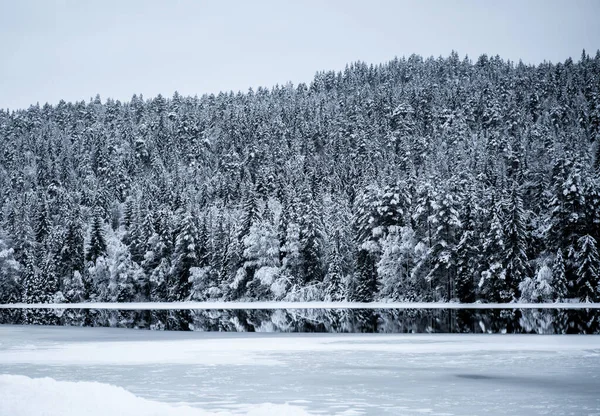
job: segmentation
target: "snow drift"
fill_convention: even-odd
[[[96,382],[72,382],[58,381],[51,378],[33,378],[17,375],[0,375],[0,416],[96,416],[117,415],[140,416],[231,416],[235,415],[260,416],[280,415],[285,416],[305,416],[310,414],[301,408],[287,404],[277,405],[268,403],[257,405],[250,405],[236,413],[222,412],[210,412],[187,406],[179,406],[145,399],[137,396],[120,387]]]

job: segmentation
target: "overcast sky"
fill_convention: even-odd
[[[184,1],[132,0],[60,1],[0,0],[0,108],[25,108],[37,102],[55,104],[61,99],[68,101],[87,100],[96,95],[128,101],[135,92],[149,98],[159,93],[170,97],[176,90],[185,95],[200,95],[224,90],[245,91],[250,87],[270,86],[287,82],[309,82],[317,70],[342,70],[347,63],[358,60],[379,63],[414,53],[426,56],[446,56],[453,50],[474,60],[483,53],[526,63],[559,62],[570,56],[578,60],[584,47],[592,56],[600,46],[600,0],[502,0],[459,1],[295,0]]]

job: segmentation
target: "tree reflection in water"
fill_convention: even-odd
[[[528,333],[551,334],[600,334],[599,311],[595,309],[564,310],[556,309],[528,309],[452,310],[434,309],[395,310],[359,309],[350,310],[340,309],[237,310],[93,310],[82,310],[72,309],[60,310],[38,309],[12,310],[8,309],[0,312],[0,324],[35,324],[104,327],[120,327],[159,330],[236,332],[304,332],[357,333]]]

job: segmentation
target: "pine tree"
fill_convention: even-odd
[[[104,235],[104,223],[99,211],[97,210],[93,217],[91,230],[90,237],[90,241],[87,252],[86,257],[86,261],[94,263],[101,256],[105,255],[107,247]]]
[[[240,276],[245,276],[245,279],[236,282],[238,295],[247,295],[253,298],[260,298],[268,295],[268,288],[273,282],[269,280],[277,274],[280,265],[279,258],[280,247],[279,246],[279,241],[275,227],[268,215],[264,219],[254,224],[250,229],[249,233],[244,239],[244,257],[243,272],[240,270]]]
[[[62,247],[60,250],[59,273],[62,277],[71,276],[73,272],[78,271],[81,275],[84,271],[85,256],[84,253],[84,237],[80,218],[76,215],[68,221],[67,228]]]
[[[51,225],[46,200],[44,199],[41,203],[38,212],[35,231],[35,239],[38,244],[44,244],[46,239],[50,233]]]
[[[345,300],[347,295],[344,280],[342,263],[343,259],[340,253],[340,238],[339,231],[336,231],[334,239],[335,241],[333,251],[329,257],[328,265],[328,269],[323,281],[324,289],[324,301],[340,301]]]
[[[133,199],[130,198],[126,200],[125,205],[124,213],[123,217],[123,221],[126,228],[129,229],[133,221],[135,209],[135,205]]]
[[[556,254],[552,269],[554,284],[555,300],[559,302],[565,300],[568,296],[568,282],[565,273],[565,268],[562,250],[559,249]]]
[[[432,245],[430,251],[430,256],[432,263],[432,267],[427,277],[438,290],[445,292],[446,299],[450,299],[454,297],[455,293],[456,261],[454,257],[455,249],[462,224],[459,217],[458,208],[458,202],[453,191],[447,191],[439,194],[436,203],[434,214],[431,220],[432,224],[435,228],[432,240]],[[442,289],[445,285],[445,291]]]
[[[464,230],[461,238],[456,248],[457,267],[456,282],[455,288],[456,290],[456,295],[460,302],[465,303],[471,303],[475,301],[475,284],[477,273],[477,259],[479,256],[479,248],[474,230],[470,229]]]
[[[116,285],[115,292],[115,300],[118,302],[133,302],[136,298],[136,293],[142,294],[142,292],[139,287],[141,282],[139,280],[142,274],[140,267],[133,261],[128,251],[124,245],[121,244],[116,247],[116,258],[111,273],[111,281]]]
[[[248,193],[244,202],[243,211],[243,216],[239,233],[238,234],[238,238],[241,242],[244,237],[248,234],[252,225],[261,219],[261,212],[258,201],[256,192],[252,190],[248,192]]]
[[[505,209],[504,238],[506,272],[505,279],[508,292],[503,297],[505,301],[510,301],[516,299],[520,296],[518,287],[520,283],[527,275],[528,262],[527,255],[527,250],[524,220],[525,214],[521,197],[517,187],[514,185],[510,197],[506,204]]]
[[[22,279],[24,289],[23,300],[24,303],[50,303],[52,299],[47,293],[47,289],[44,284],[43,275],[36,263],[36,260],[33,253],[27,252],[25,255],[24,265]]]
[[[579,291],[576,281],[576,266],[575,254],[577,250],[577,242],[580,237],[587,233],[585,222],[585,209],[586,203],[582,185],[581,170],[577,163],[561,158],[555,163],[552,173],[552,198],[550,203],[551,209],[551,225],[548,235],[549,241],[555,249],[561,249],[566,255],[565,260],[566,276],[569,282],[569,287],[573,294],[577,295]]]
[[[491,216],[488,231],[484,239],[482,257],[483,261],[482,276],[480,283],[482,297],[488,301],[493,302],[501,302],[509,300],[505,294],[509,292],[505,277],[505,270],[503,265],[505,249],[505,239],[500,210],[492,200]]]
[[[86,295],[86,291],[84,286],[82,277],[79,271],[75,271],[70,278],[66,279],[64,287],[64,295],[66,300],[71,303],[75,303],[84,302]]]
[[[199,260],[197,256],[198,232],[195,220],[192,214],[188,211],[185,215],[176,238],[175,249],[173,254],[172,267],[170,274],[171,276],[168,286],[168,298],[172,301],[182,301],[187,299],[190,294],[191,284],[189,280],[191,268],[198,266]]]
[[[416,239],[414,231],[409,227],[389,227],[389,233],[381,242],[381,255],[377,265],[377,273],[380,283],[380,294],[385,298],[395,300],[414,299],[416,288],[416,282],[411,278],[415,260],[415,253]]]
[[[341,256],[336,252],[329,263],[328,271],[324,279],[324,301],[341,301],[346,299],[346,289],[343,282],[343,277],[341,263]]]
[[[14,257],[14,249],[9,246],[9,242],[0,234],[0,303],[17,303],[21,301],[22,292],[20,270],[22,266],[16,260]]]
[[[600,259],[597,248],[597,244],[594,238],[588,235],[585,235],[578,240],[578,251],[576,257],[578,266],[577,273],[577,278],[576,282],[579,289],[579,296],[582,301],[589,302],[596,302],[600,301]]]
[[[356,261],[355,272],[349,285],[348,292],[349,301],[362,302],[372,302],[378,290],[378,279],[376,266],[379,247],[377,243],[374,239],[373,231],[377,229],[377,209],[376,211],[377,203],[375,190],[371,189],[367,189],[360,200],[354,220],[355,235],[357,250],[355,257]]]
[[[348,292],[349,300],[355,302],[372,302],[379,289],[376,266],[376,260],[373,252],[371,252],[368,248],[364,247],[357,252],[356,269],[354,278]]]
[[[304,283],[313,282],[319,282],[323,280],[324,274],[322,262],[323,252],[323,248],[322,227],[320,223],[320,215],[313,197],[306,204],[306,212],[302,219],[300,238],[303,271],[302,271]]]

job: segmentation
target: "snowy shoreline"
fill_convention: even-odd
[[[300,309],[600,309],[600,303],[446,303],[438,302],[434,303],[422,302],[409,303],[405,302],[373,302],[369,303],[349,302],[318,302],[313,302],[140,302],[122,303],[100,302],[78,303],[26,303],[0,304],[0,309],[94,309],[117,310],[253,310]]]

